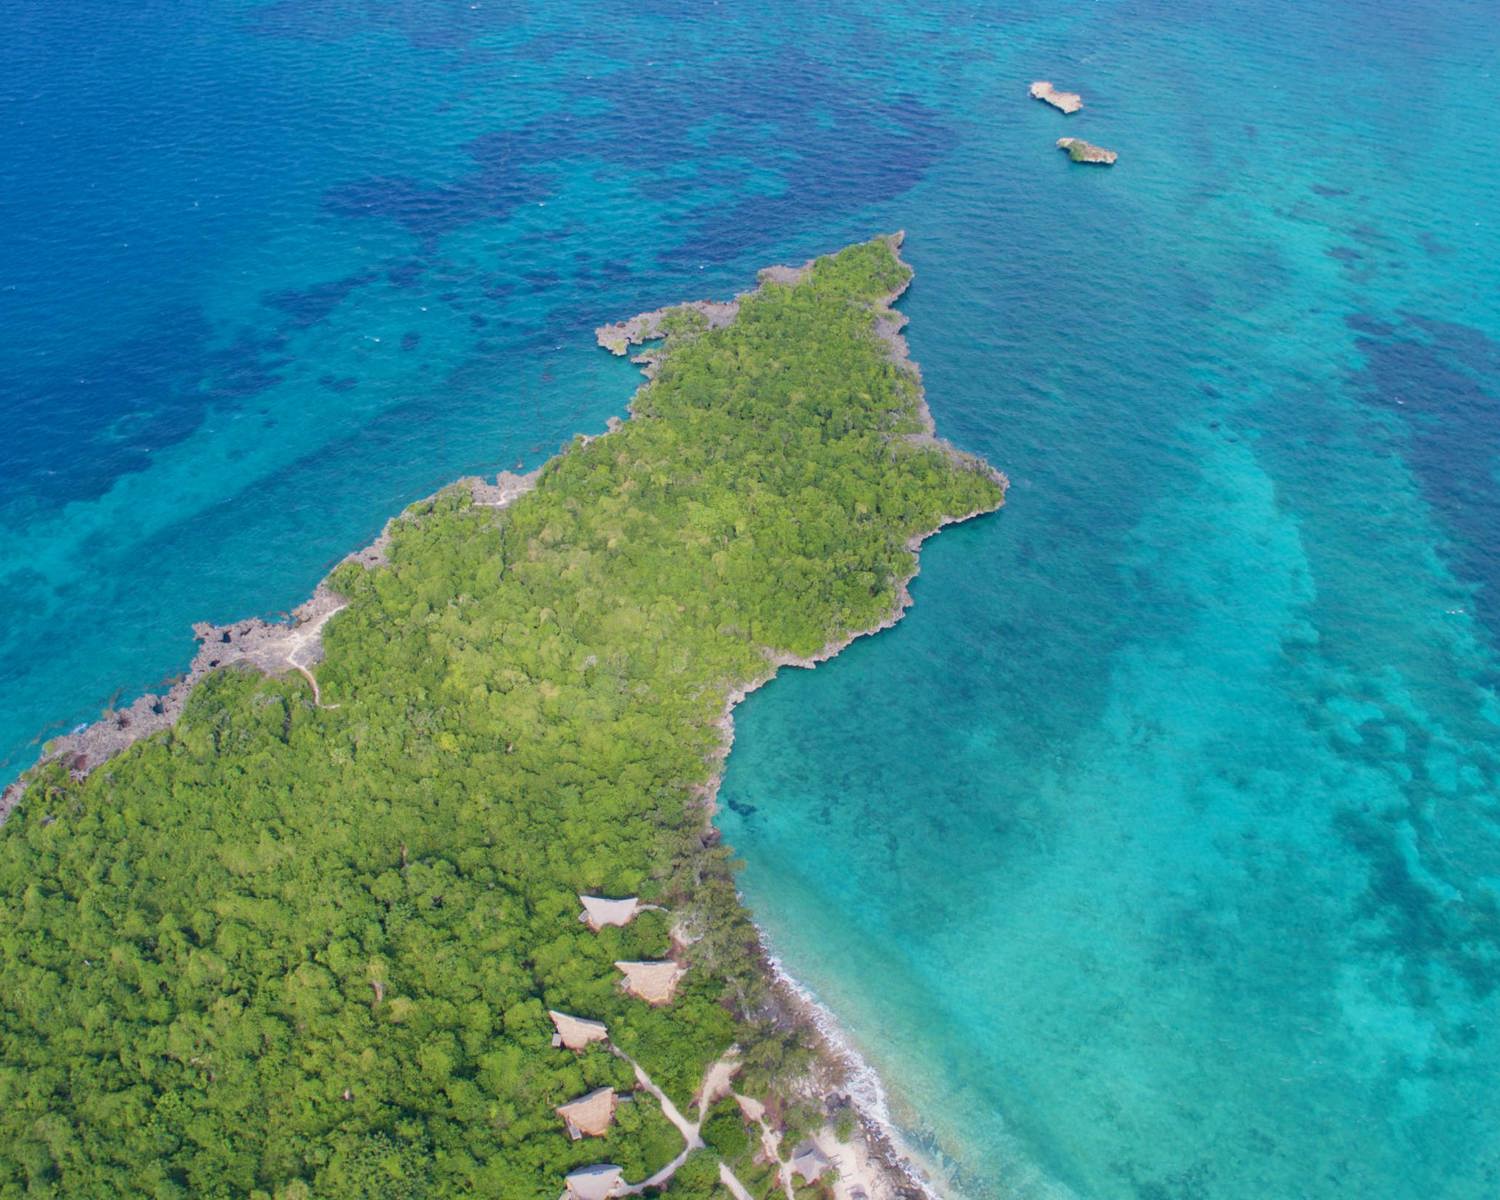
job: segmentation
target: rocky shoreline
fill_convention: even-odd
[[[738,314],[741,301],[753,292],[743,293],[728,301],[696,300],[668,306],[637,315],[624,321],[603,325],[595,329],[596,342],[603,348],[618,356],[626,356],[632,346],[660,340],[671,331],[666,327],[673,316],[695,314],[703,319],[705,330],[721,329],[731,323]],[[800,267],[773,266],[762,269],[757,276],[759,287],[768,283],[792,285],[801,281],[813,265],[810,261]],[[631,358],[648,380],[654,378],[659,367],[660,350],[648,350]],[[892,235],[898,246],[903,233]]]
[[[330,588],[325,577],[306,601],[292,610],[286,622],[252,618],[220,626],[201,621],[191,627],[199,646],[187,670],[164,693],[143,695],[128,706],[106,712],[97,721],[46,742],[36,764],[0,792],[0,825],[24,797],[31,772],[45,763],[63,761],[74,779],[81,779],[137,741],[169,729],[177,722],[193,690],[207,675],[222,668],[242,665],[273,675],[295,670],[307,678],[315,703],[322,704],[317,682],[310,669],[322,660],[322,629],[348,603]],[[524,475],[501,471],[493,484],[474,476],[454,481],[469,487],[477,505],[501,508],[535,487],[541,468]],[[379,535],[368,545],[341,559],[371,568],[385,564],[393,524],[403,513],[388,520]],[[405,510],[433,501],[431,495]]]
[[[899,1142],[899,1132],[891,1119],[877,1073],[857,1052],[830,1012],[772,956],[764,930],[756,923],[760,961],[786,1024],[811,1030],[830,1084],[822,1088],[824,1104],[830,1114],[847,1104],[859,1117],[857,1157],[866,1167],[857,1181],[871,1200],[943,1200]],[[899,587],[897,599],[890,613],[877,624],[832,641],[812,656],[777,655],[769,659],[767,672],[752,683],[730,690],[716,724],[720,734],[713,776],[702,791],[707,824],[711,825],[727,759],[734,741],[733,708],[775,678],[782,666],[810,669],[836,656],[856,639],[877,634],[896,625],[914,603],[909,586],[921,571],[916,561]],[[943,528],[995,510],[982,509],[944,520],[937,528],[908,540],[906,548],[916,555],[924,542]],[[838,1188],[835,1200],[853,1200],[853,1193]],[[1003,487],[1009,487],[1007,477],[989,467]],[[833,1136],[831,1123],[820,1132],[824,1138]],[[848,1086],[851,1079],[865,1086]]]

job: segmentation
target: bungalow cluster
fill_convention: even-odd
[[[699,1121],[690,1123],[637,1063],[612,1043],[605,1023],[549,1009],[554,1028],[553,1047],[579,1052],[598,1042],[631,1064],[639,1084],[659,1101],[664,1115],[684,1137],[684,1151],[646,1181],[631,1186],[618,1164],[602,1163],[576,1169],[566,1177],[563,1200],[609,1200],[666,1184],[691,1153],[705,1146],[701,1134],[702,1115],[718,1098],[732,1094],[746,1119],[760,1126],[766,1151],[775,1159],[779,1137],[767,1126],[763,1104],[733,1092],[729,1083],[738,1065],[734,1048],[708,1070],[697,1098]],[[616,961],[625,991],[651,1006],[670,1003],[687,969],[675,961]],[[613,1121],[619,1099],[613,1087],[601,1087],[556,1108],[570,1139],[606,1136]],[[647,907],[634,897],[619,899],[579,896],[584,908],[579,917],[594,933],[607,926],[626,926]],[[811,1141],[799,1146],[782,1168],[783,1186],[790,1197],[795,1177],[811,1183],[832,1166],[826,1156]],[[720,1181],[739,1200],[749,1200],[749,1194],[725,1164],[720,1162]],[[863,1192],[856,1188],[850,1195],[862,1198]]]
[[[671,959],[656,962],[616,961],[626,991],[651,1005],[669,1004],[686,969]],[[571,1139],[605,1136],[614,1119],[618,1098],[614,1088],[602,1087],[556,1108]],[[574,1171],[566,1177],[566,1200],[608,1200],[629,1191],[621,1168],[612,1164],[598,1164]],[[555,1027],[552,1046],[580,1052],[595,1042],[605,1043],[614,1053],[621,1053],[611,1044],[605,1023],[552,1010],[548,1013]],[[607,926],[625,927],[646,907],[635,897],[617,899],[580,895],[583,910],[578,917],[595,933]]]

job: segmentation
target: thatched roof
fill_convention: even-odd
[[[666,960],[658,962],[634,962],[618,961],[614,964],[625,976],[624,984],[627,991],[653,1005],[667,1003],[672,999],[679,981],[686,970],[674,961]]]
[[[585,911],[579,917],[595,932],[606,926],[627,926],[642,909],[638,897],[618,899],[579,895]]]
[[[789,1165],[792,1173],[801,1175],[805,1183],[811,1183],[818,1179],[831,1165],[830,1161],[817,1145],[809,1140],[801,1143],[794,1149]]]
[[[574,1141],[585,1136],[605,1136],[613,1120],[616,1106],[616,1095],[613,1087],[603,1087],[569,1103],[557,1107],[556,1111],[563,1119],[569,1135]]]
[[[600,1164],[574,1170],[566,1178],[567,1197],[571,1200],[607,1200],[620,1194],[625,1188],[624,1172],[621,1168],[612,1164]]]
[[[606,1041],[608,1037],[607,1027],[601,1022],[576,1017],[553,1010],[549,1010],[549,1016],[558,1030],[553,1039],[553,1046],[562,1046],[572,1050],[580,1050],[594,1042]]]

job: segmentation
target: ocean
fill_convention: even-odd
[[[284,612],[400,507],[460,475],[533,465],[624,408],[639,376],[593,345],[592,327],[664,303],[743,290],[756,270],[899,227],[917,279],[902,304],[940,433],[1011,475],[1008,507],[929,541],[907,619],[813,671],[789,671],[741,705],[718,821],[745,864],[740,884],[777,957],[828,1008],[881,1080],[892,1121],[948,1195],[1055,1200],[1485,1200],[1500,1193],[1500,131],[1500,19],[1492,2],[915,4],[296,0],[192,6],[0,0],[0,329],[0,697],[2,777],[20,772],[51,737],[183,669],[193,622]],[[1114,168],[1074,166],[1052,144],[1066,133],[1119,151]],[[1085,109],[1069,118],[1026,97],[1034,78],[1083,93]]]

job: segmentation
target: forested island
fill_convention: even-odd
[[[761,1199],[830,1195],[810,1151],[795,1174],[794,1147],[831,1119],[815,1037],[776,991],[709,818],[734,701],[787,663],[812,661],[900,615],[921,539],[945,523],[999,507],[1004,478],[936,438],[890,304],[910,279],[896,236],[853,246],[795,271],[768,272],[723,321],[683,305],[627,335],[660,336],[628,420],[604,436],[577,439],[542,469],[532,490],[489,504],[471,486],[453,486],[394,520],[377,557],[343,563],[323,585],[341,606],[321,626],[323,661],[268,675],[246,661],[207,673],[188,694],[179,720],[101,763],[55,756],[35,768],[0,840],[0,1197],[314,1198],[556,1197],[639,1185],[677,1200],[742,1193]]]

